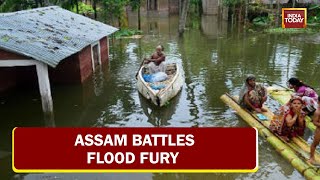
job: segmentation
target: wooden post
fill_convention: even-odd
[[[0,60],[0,67],[6,67],[27,66],[36,66],[37,75],[38,79],[39,89],[41,96],[43,112],[44,112],[44,119],[46,123],[47,126],[54,126],[53,105],[51,94],[50,83],[49,81],[48,68],[47,64],[35,60],[27,59],[13,59],[9,60]]]
[[[50,84],[48,72],[48,65],[41,62],[37,62],[36,65],[37,74],[39,86],[39,89],[41,97],[42,103],[42,107],[44,114],[46,120],[50,120],[53,119],[53,104],[51,94]],[[47,119],[48,118],[50,119]]]

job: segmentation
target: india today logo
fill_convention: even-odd
[[[282,8],[282,28],[306,28],[307,16],[307,9],[305,8]]]

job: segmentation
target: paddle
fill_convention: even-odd
[[[141,63],[135,76],[136,80],[137,79],[139,72],[144,63],[145,59],[146,58],[144,58]]]
[[[288,91],[292,91],[292,90],[280,84],[276,83],[272,81],[267,80],[268,83],[271,84],[269,83],[275,84],[283,88]]]

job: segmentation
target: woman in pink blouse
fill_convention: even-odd
[[[304,101],[306,106],[304,109],[304,110],[307,114],[311,114],[316,110],[318,106],[317,102],[318,98],[318,96],[314,89],[311,87],[303,83],[303,82],[296,78],[290,78],[288,81],[288,85],[290,89],[294,89],[295,93],[294,92],[294,96],[300,96],[303,100]]]

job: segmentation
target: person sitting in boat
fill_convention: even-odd
[[[144,61],[145,64],[148,64],[149,72],[151,74],[159,72],[165,72],[166,67],[165,64],[165,54],[163,53],[164,49],[165,48],[161,45],[158,45],[156,48],[156,52],[153,53],[150,58],[145,58]]]
[[[303,83],[303,82],[296,78],[290,78],[288,81],[288,86],[290,89],[294,89],[295,93],[294,92],[293,96],[301,96],[305,104],[306,105],[304,110],[308,115],[312,115],[317,108],[318,106],[317,102],[318,98],[318,96],[314,89],[311,87]]]
[[[278,133],[285,141],[289,141],[292,137],[300,136],[304,136],[305,122],[305,113],[303,110],[304,106],[304,102],[300,96],[294,96],[290,99],[289,104],[289,109],[288,111],[284,111],[280,107],[280,118],[282,118],[281,123],[282,123],[281,128],[279,132],[275,132]]]
[[[313,142],[310,147],[310,159],[308,161],[309,163],[314,164],[315,164],[315,150],[317,145],[319,144],[320,140],[320,97],[318,97],[318,107],[313,116],[312,119],[313,124],[316,126],[316,129],[314,133],[314,137]]]
[[[266,88],[262,86],[262,85],[255,82],[256,79],[254,75],[250,74],[251,75],[248,75],[243,86],[242,87],[240,91],[239,98],[239,104],[243,107],[249,109],[247,110],[255,111],[259,113],[264,112],[267,110],[262,107],[264,102],[267,100],[267,92]]]

